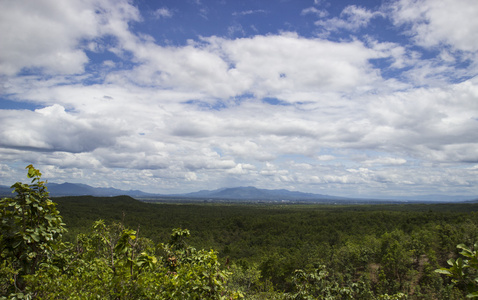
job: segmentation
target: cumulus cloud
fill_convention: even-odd
[[[212,45],[219,47],[227,56],[228,62],[236,67],[229,70],[229,74],[233,75],[232,79],[244,84],[241,86],[250,89],[241,92],[252,92],[260,97],[273,96],[288,90],[297,90],[303,92],[312,91],[326,91],[342,89],[353,89],[358,85],[366,85],[377,78],[373,70],[369,68],[368,59],[373,58],[376,54],[359,42],[343,43],[335,43],[318,39],[313,40],[301,38],[291,32],[276,36],[258,36],[251,38],[238,39],[232,41],[220,39],[209,39]]]
[[[478,7],[474,0],[442,0],[438,1],[432,0],[420,0],[418,1],[406,0],[391,2],[389,7],[394,22],[398,25],[404,25],[408,27],[408,33],[418,45],[426,47],[435,47],[444,44],[451,46],[452,49],[457,50],[474,52],[478,50],[478,21],[475,16],[478,14]]]
[[[369,63],[370,59],[383,57],[384,54],[371,49],[359,41],[339,43],[318,39],[304,39],[293,33],[285,33],[280,35],[270,36],[260,36],[231,40],[216,37],[204,38],[202,43],[195,43],[182,47],[162,47],[152,43],[131,44],[131,50],[142,63],[127,73],[113,73],[108,76],[108,81],[117,82],[125,79],[136,84],[152,86],[165,89],[171,89],[179,92],[201,93],[200,98],[207,101],[218,98],[225,99],[249,93],[259,97],[274,96],[290,102],[294,97],[298,101],[310,100],[299,98],[297,93],[305,94],[313,92],[348,91],[367,90],[371,84],[379,79],[378,74]]]
[[[253,165],[249,164],[245,164],[239,163],[233,168],[228,170],[227,172],[230,174],[235,174],[242,175],[249,174],[251,170],[254,170],[255,168]]]
[[[333,41],[322,38],[307,38],[293,32],[272,33],[234,39],[217,36],[199,37],[180,46],[160,46],[152,36],[132,31],[129,23],[141,21],[138,9],[128,1],[71,1],[69,5],[44,0],[3,2],[0,14],[0,29],[5,34],[4,43],[0,43],[0,69],[2,73],[2,95],[11,100],[36,104],[37,110],[0,110],[0,155],[4,161],[38,163],[53,181],[74,178],[81,182],[136,189],[140,183],[148,191],[175,192],[220,187],[225,184],[242,183],[267,188],[283,188],[352,196],[356,194],[401,192],[404,186],[424,188],[437,184],[445,193],[458,184],[473,193],[477,169],[468,165],[477,163],[478,82],[473,73],[475,43],[473,18],[454,18],[469,2],[461,0],[453,8],[452,27],[459,27],[470,36],[452,35],[439,18],[445,11],[438,3],[447,4],[447,1],[399,1],[391,3],[379,13],[357,6],[347,6],[339,17],[327,19],[324,11],[306,7],[301,13],[319,15],[318,25],[335,32],[366,27],[373,20],[386,14],[413,39],[413,46],[368,37]],[[417,47],[441,47],[438,57],[423,59]],[[469,66],[457,69],[457,51],[469,52]],[[92,53],[112,53],[105,61],[93,64],[88,57]],[[161,18],[172,17],[172,10],[161,8],[154,13]],[[0,165],[0,177],[14,169],[10,164]],[[464,17],[477,6],[471,5]],[[90,67],[94,72],[84,73]]]
[[[429,157],[430,159],[444,161],[464,161],[476,159],[476,154],[474,150],[478,136],[475,129],[477,125],[476,114],[477,108],[476,104],[477,90],[476,80],[471,80],[444,88],[423,89],[416,89],[405,92],[399,92],[388,96],[384,96],[378,101],[371,103],[370,110],[370,116],[377,122],[364,141],[383,141],[382,148],[395,147],[404,147],[415,156]],[[463,151],[457,156],[457,147],[462,148],[471,147],[469,151]],[[453,143],[455,147],[450,147]]]
[[[76,153],[83,152],[88,152],[100,147],[113,146],[116,135],[122,134],[122,128],[114,128],[114,124],[105,124],[101,123],[96,120],[84,120],[66,112],[63,106],[55,105],[34,111],[0,111],[3,124],[3,128],[1,134],[1,146],[9,148],[28,149],[28,148],[46,151],[64,151]]]
[[[23,70],[35,69],[39,68],[48,73],[57,74],[78,74],[84,72],[84,66],[89,60],[85,52],[86,48],[82,43],[86,40],[94,40],[108,34],[124,35],[128,27],[127,22],[139,20],[139,12],[126,1],[98,1],[94,0],[84,1],[77,0],[59,3],[55,1],[49,0],[32,1],[26,0],[24,1],[1,1],[2,9],[0,13],[0,32],[2,32],[2,42],[0,46],[0,74],[7,75],[13,75]]]
[[[357,31],[364,27],[368,25],[371,19],[376,17],[383,16],[382,12],[377,11],[373,12],[365,8],[354,5],[349,5],[341,12],[340,17],[336,17],[329,19],[325,19],[316,21],[314,25],[320,26],[324,28],[329,31],[345,30],[352,31]],[[318,17],[325,17],[321,13]]]

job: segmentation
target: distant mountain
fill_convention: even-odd
[[[388,200],[381,199],[371,199],[347,198],[328,195],[291,191],[284,189],[277,189],[273,190],[256,188],[251,186],[247,187],[235,187],[212,190],[202,190],[197,192],[181,194],[170,194],[170,195],[146,193],[139,190],[123,190],[112,188],[97,188],[85,184],[73,183],[64,183],[60,184],[52,183],[48,183],[47,186],[51,197],[70,196],[81,196],[88,195],[101,197],[105,197],[125,195],[135,198],[152,199],[158,198],[201,199],[226,200],[253,201],[288,201],[321,202],[361,203],[424,202],[465,202],[463,201],[473,202],[478,201],[474,196],[467,196],[428,195],[411,197],[398,197],[390,196]],[[0,196],[12,197],[12,189],[8,186],[0,185]]]
[[[8,186],[0,185],[0,194],[1,196],[5,196],[10,197],[12,194],[13,189]]]
[[[261,189],[254,187],[241,187],[225,188],[214,190],[204,190],[197,192],[182,194],[163,195],[146,193],[139,190],[129,190],[129,191],[112,188],[97,188],[85,184],[73,183],[64,183],[60,184],[54,183],[48,183],[47,185],[50,196],[54,197],[67,196],[81,196],[85,195],[98,196],[113,196],[126,195],[139,198],[156,198],[160,197],[177,198],[209,199],[238,200],[246,200],[251,201],[255,200],[262,201],[301,200],[346,200],[346,198],[317,194],[299,192],[282,189],[275,190]],[[0,186],[0,193],[3,195],[11,195],[12,189],[6,186]]]
[[[84,195],[99,196],[112,196],[127,195],[133,197],[145,197],[155,195],[150,194],[137,190],[131,190],[127,191],[113,188],[99,188],[88,186],[90,185],[75,183],[64,183],[60,184],[52,183],[48,183],[47,186],[51,196],[53,197],[66,196],[80,196]]]
[[[188,198],[202,198],[217,199],[240,200],[292,200],[347,200],[347,198],[338,197],[327,195],[306,193],[281,189],[276,190],[260,189],[250,186],[248,187],[241,187],[225,188],[214,190],[204,190],[197,192],[173,195],[172,196]]]

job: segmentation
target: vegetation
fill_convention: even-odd
[[[49,200],[45,182],[41,181],[41,173],[30,165],[28,169],[28,177],[32,178],[32,185],[17,183],[13,186],[17,194],[16,198],[2,198],[0,209],[2,222],[1,233],[1,252],[2,264],[0,268],[0,297],[15,299],[152,299],[232,299],[240,297],[241,293],[235,293],[226,288],[227,277],[229,273],[221,268],[215,251],[197,250],[187,244],[185,239],[190,235],[188,230],[174,229],[168,243],[155,245],[149,239],[138,237],[139,230],[126,229],[121,223],[115,222],[108,224],[102,220],[94,222],[89,232],[78,234],[74,243],[63,242],[60,235],[66,231],[54,203]]]
[[[461,257],[456,260],[452,258],[446,262],[451,266],[448,268],[442,268],[435,271],[453,278],[452,282],[463,289],[467,290],[469,292],[467,297],[472,298],[478,297],[478,251],[467,248],[465,245],[461,244],[456,247],[463,250],[459,253],[464,257],[464,259]],[[478,246],[478,243],[474,245],[475,250]]]
[[[0,298],[76,299],[106,298],[113,299],[429,299],[460,299],[477,295],[478,257],[476,250],[478,239],[478,204],[384,205],[328,206],[324,205],[202,204],[143,203],[128,197],[99,198],[91,197],[66,197],[50,200],[40,172],[28,165],[28,177],[32,179],[31,184],[15,183],[16,197],[2,199],[0,203],[1,224],[0,249]]]

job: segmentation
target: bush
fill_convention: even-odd
[[[106,224],[102,219],[94,223],[89,234],[78,234],[75,244],[61,241],[62,233],[66,230],[55,204],[49,199],[45,182],[41,180],[41,173],[30,164],[27,177],[32,178],[31,184],[16,183],[12,186],[17,194],[15,198],[3,198],[0,203],[1,230],[0,240],[1,244],[0,253],[2,260],[0,267],[0,298],[23,299],[90,299],[95,298],[128,299],[234,299],[242,297],[241,293],[229,291],[225,286],[229,273],[221,270],[215,250],[197,250],[185,243],[190,231],[181,229],[174,230],[168,243],[154,246],[151,240],[138,237],[139,231],[125,228],[122,223]]]

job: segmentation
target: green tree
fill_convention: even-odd
[[[412,270],[412,253],[407,248],[408,241],[406,236],[401,230],[396,230],[390,233],[386,233],[382,235],[381,256],[380,262],[381,264],[380,268],[379,283],[380,287],[379,290],[383,293],[396,293],[402,291],[409,278],[409,271]]]
[[[325,266],[322,265],[317,269],[311,272],[306,272],[302,270],[296,270],[293,279],[297,292],[289,294],[289,299],[325,299],[329,300],[348,299],[373,299],[373,294],[366,282],[362,281],[341,285],[334,277],[330,275]]]
[[[18,195],[13,198],[3,198],[0,204],[1,221],[0,299],[102,299],[239,299],[243,294],[228,290],[226,284],[229,273],[221,269],[217,254],[214,250],[197,250],[185,243],[190,231],[181,229],[175,229],[168,243],[155,246],[151,240],[138,237],[139,230],[132,230],[124,227],[122,223],[115,222],[108,224],[101,220],[95,222],[89,234],[80,233],[77,237],[75,243],[62,242],[61,236],[65,229],[60,215],[53,202],[49,199],[45,182],[41,180],[41,173],[30,165],[28,169],[28,177],[33,179],[31,184],[16,183],[12,187]]]
[[[0,213],[1,225],[0,230],[1,236],[0,253],[6,264],[15,271],[14,276],[13,288],[9,292],[21,293],[25,286],[23,280],[23,276],[30,274],[34,274],[41,263],[48,263],[52,259],[51,255],[54,245],[56,239],[60,237],[66,230],[63,222],[55,203],[50,200],[45,181],[41,180],[41,172],[30,165],[25,168],[28,169],[28,178],[31,178],[31,184],[24,184],[20,182],[15,183],[12,187],[17,195],[13,198],[3,198],[0,202]]]
[[[464,290],[468,293],[467,296],[469,298],[473,298],[478,297],[478,251],[471,249],[467,247],[463,244],[459,244],[456,248],[461,249],[460,255],[463,256],[456,259],[449,259],[447,262],[450,267],[437,269],[436,272],[446,275],[452,278],[452,284],[460,289]],[[478,249],[478,243],[474,245],[474,249]]]

